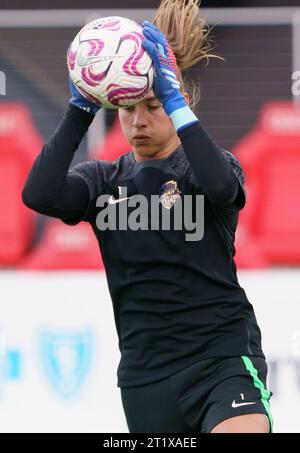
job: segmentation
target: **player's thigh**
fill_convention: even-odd
[[[183,432],[192,432],[192,429],[186,423],[179,409],[172,390],[169,377],[159,381],[145,385],[133,387],[125,387],[121,388],[121,398],[128,428],[130,433],[149,433],[170,432],[174,433]]]

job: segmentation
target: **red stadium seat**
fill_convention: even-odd
[[[0,103],[0,204],[1,208],[0,235],[0,266],[11,266],[16,264],[24,254],[32,238],[34,230],[35,213],[24,205],[21,198],[21,194],[24,183],[34,159],[42,147],[42,140],[33,122],[29,112],[25,105],[17,103]]]
[[[243,139],[234,150],[244,169],[246,177],[246,189],[248,196],[246,207],[240,213],[240,227],[246,236],[259,252],[261,258],[271,264],[300,264],[300,146],[300,107],[287,102],[272,102],[265,105],[262,111],[257,125],[254,130]],[[237,256],[240,252],[238,249]]]
[[[25,270],[72,270],[103,269],[103,266],[98,244],[91,227],[88,223],[84,222],[72,227],[66,225],[59,220],[55,219],[51,219],[51,221],[46,224],[42,239],[34,250],[20,263],[19,268]]]

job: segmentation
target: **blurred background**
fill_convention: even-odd
[[[116,374],[120,356],[112,308],[97,242],[89,225],[84,223],[70,227],[57,220],[35,214],[22,204],[21,191],[30,167],[45,142],[49,140],[67,107],[69,96],[67,80],[66,49],[84,23],[102,16],[117,15],[129,17],[139,22],[152,19],[159,1],[143,0],[127,0],[125,10],[123,0],[106,2],[92,1],[27,1],[25,10],[22,2],[1,0],[0,10],[0,324],[0,432],[128,432],[122,409]],[[300,400],[300,100],[300,1],[208,1],[202,1],[202,12],[211,27],[216,52],[224,61],[213,59],[208,66],[197,66],[189,73],[192,78],[201,82],[201,98],[197,107],[197,114],[215,141],[238,157],[245,171],[248,201],[241,213],[236,238],[236,260],[239,280],[255,310],[262,331],[263,345],[269,366],[269,388],[273,391],[272,404],[275,432],[300,432],[300,423],[297,411]],[[121,133],[115,110],[101,110],[76,154],[73,164],[92,158],[111,160],[130,150]]]

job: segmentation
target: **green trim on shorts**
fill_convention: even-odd
[[[263,382],[259,379],[257,370],[248,356],[241,356],[242,359],[247,370],[253,378],[254,386],[260,390],[261,394],[261,400],[266,410],[269,419],[270,425],[270,432],[274,431],[273,430],[273,418],[271,412],[269,401],[270,395],[271,397],[271,392],[265,388]]]

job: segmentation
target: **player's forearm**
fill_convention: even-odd
[[[43,148],[41,152],[35,161],[23,189],[22,196],[24,203],[31,208],[39,212],[49,209],[57,204],[61,199],[67,174],[74,155],[94,116],[70,104],[68,109],[57,129],[51,139]]]
[[[209,200],[214,203],[226,204],[234,199],[238,191],[238,182],[232,171],[231,166],[223,154],[221,150],[210,137],[199,121],[185,128],[178,132],[179,137],[190,164],[195,177],[199,185]]]

